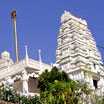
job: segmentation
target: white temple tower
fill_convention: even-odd
[[[61,17],[61,25],[58,36],[57,41],[56,59],[56,63],[60,65],[62,69],[62,70],[66,71],[71,79],[78,80],[86,82],[88,82],[91,87],[95,89],[96,88],[102,87],[104,85],[99,85],[100,81],[101,78],[103,82],[104,80],[104,75],[103,70],[104,70],[102,62],[101,56],[96,46],[96,43],[89,29],[86,21],[80,18],[73,16],[70,12],[66,11],[65,11],[63,15]]]

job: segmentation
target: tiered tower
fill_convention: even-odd
[[[101,58],[101,56],[96,46],[95,40],[94,39],[89,29],[88,30],[87,22],[84,20],[80,18],[74,16],[69,12],[65,11],[63,15],[61,17],[61,26],[59,32],[59,34],[57,40],[58,46],[57,44],[56,57],[56,63],[60,65],[62,69],[62,70],[66,71],[69,75],[69,77],[75,80],[86,81],[96,88],[98,87],[99,76],[101,76],[101,73],[103,69]]]

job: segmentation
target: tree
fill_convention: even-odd
[[[39,83],[38,87],[39,87],[41,91],[44,91],[48,89],[49,84],[54,82],[55,80],[62,81],[66,81],[64,82],[70,81],[69,77],[68,76],[65,72],[60,70],[55,67],[54,66],[50,72],[47,71],[49,70],[45,70],[45,72],[44,72],[39,76],[38,81],[39,79]]]
[[[35,96],[30,99],[32,103],[33,104],[42,104],[42,103],[39,96]]]
[[[0,88],[0,99],[2,100],[14,102],[15,100],[16,91],[12,88],[14,87],[9,86],[5,86],[3,84]]]
[[[41,91],[40,92],[40,97],[42,98],[40,98],[43,104],[76,104],[74,103],[79,101],[78,100],[76,94],[77,86],[77,82],[70,79],[69,78],[67,74],[63,71],[60,70],[55,67],[53,68],[52,69],[49,73],[47,70],[40,75],[39,78],[39,87]]]
[[[76,97],[76,89],[75,91],[76,87],[75,89],[76,85],[76,82],[73,81],[67,82],[55,80],[54,83],[50,83],[48,90],[41,92],[40,95],[42,102],[45,102],[42,104],[78,104],[74,102],[77,100],[78,103],[78,99]]]

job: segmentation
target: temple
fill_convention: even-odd
[[[1,85],[4,84],[6,86],[11,86],[16,90],[18,94],[22,95],[29,96],[39,95],[38,82],[37,78],[45,69],[50,70],[51,68],[51,66],[42,62],[29,58],[27,51],[26,50],[26,55],[24,59],[19,61],[18,63],[14,63],[10,56],[10,52],[9,54],[7,51],[3,51],[5,52],[1,53],[0,64],[0,79]]]
[[[97,47],[96,48],[96,43],[88,27],[86,20],[79,18],[71,14],[70,12],[66,11],[65,11],[63,15],[61,17],[61,25],[59,31],[58,37],[57,38],[57,42],[56,59],[56,63],[60,65],[61,69],[68,73],[69,77],[74,80],[78,80],[82,82],[86,82],[89,83],[90,88],[95,89],[104,89],[104,69],[101,57],[101,55]]]
[[[96,90],[96,91],[99,95],[104,94],[104,64],[103,66],[101,55],[96,45],[96,43],[88,27],[86,20],[77,17],[73,15],[69,12],[65,11],[63,15],[61,17],[61,25],[59,31],[59,33],[57,39],[56,59],[56,61],[55,65],[60,67],[60,68],[66,72],[71,79],[80,81],[81,82],[87,82],[92,90]],[[16,26],[16,11],[13,11],[14,15],[13,22],[14,20],[14,32],[15,42],[16,62],[13,61],[11,57],[9,52],[5,51],[1,53],[0,60],[0,82],[1,86],[2,84],[6,86],[13,86],[16,91],[21,95],[30,96],[38,95],[39,94],[38,83],[37,77],[46,69],[51,70],[52,66],[47,64],[43,63],[41,57],[41,50],[39,50],[39,59],[38,61],[30,58],[28,54],[27,47],[26,45],[25,48],[25,52],[26,54],[24,59],[23,60],[19,60],[18,44]]]

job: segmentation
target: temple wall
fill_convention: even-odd
[[[18,92],[22,92],[23,88],[23,81],[19,79],[17,80],[15,80],[13,85],[14,89]]]

